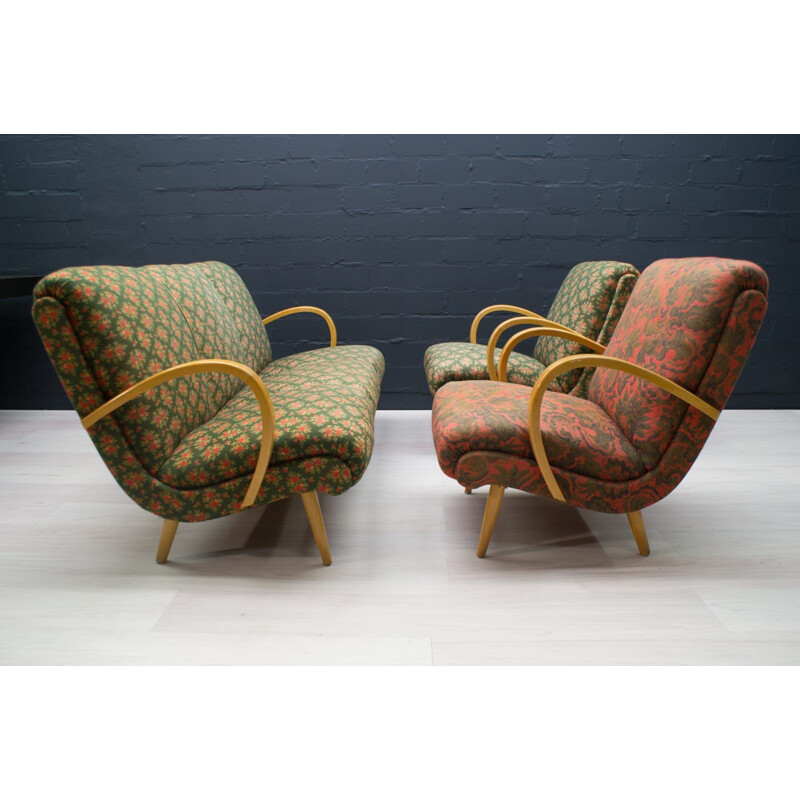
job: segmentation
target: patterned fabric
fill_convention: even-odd
[[[531,387],[485,381],[447,383],[434,397],[434,439],[440,465],[445,474],[455,478],[460,457],[477,450],[508,454],[526,459],[533,459],[527,423]],[[644,473],[645,468],[635,447],[626,440],[612,420],[597,405],[578,397],[549,392],[544,398],[541,417],[541,428],[546,449],[552,464],[585,475],[619,481],[632,479]]]
[[[326,348],[270,362],[269,344],[253,302],[237,275],[225,265],[211,263],[134,268],[108,267],[67,269],[46,277],[36,288],[33,315],[45,347],[73,404],[82,417],[121,390],[156,371],[190,360],[215,356],[240,361],[258,370],[271,390],[276,412],[276,444],[257,504],[316,489],[340,495],[361,477],[371,455],[373,419],[383,371],[383,358],[376,349],[363,347]],[[195,381],[192,375],[161,385],[94,425],[88,433],[117,481],[136,503],[159,516],[180,521],[198,521],[238,512],[252,474],[261,422],[252,420],[253,393],[237,379],[234,393],[227,381]],[[222,431],[218,418],[242,425],[242,431]],[[186,464],[172,455],[181,447]],[[297,403],[311,402],[314,414]],[[223,444],[229,449],[220,457]]]
[[[548,319],[567,326],[604,345],[609,340],[636,281],[639,273],[632,265],[614,261],[597,261],[578,264],[569,271],[547,315]],[[447,382],[476,379],[489,380],[485,346],[462,343],[445,343],[431,346],[425,354],[424,364],[429,388],[432,394]],[[510,358],[508,378],[510,382],[532,385],[544,367],[565,356],[587,351],[576,343],[552,337],[539,337],[531,358],[516,350]],[[557,391],[569,392],[585,398],[593,370],[577,370],[558,377],[552,388]]]
[[[640,510],[666,496],[680,483],[702,448],[715,423],[708,417],[637,378],[616,382],[616,376],[630,377],[604,368],[593,377],[588,403],[615,427],[615,440],[602,444],[598,438],[607,435],[572,396],[549,392],[542,407],[544,443],[556,478],[569,504],[600,511],[618,513]],[[754,264],[717,259],[685,259],[658,262],[644,271],[607,350],[608,355],[630,354],[630,359],[674,379],[717,408],[724,407],[755,340],[766,309],[767,279],[763,271]],[[527,414],[527,403],[514,410],[507,393],[519,390],[496,383],[479,385],[494,396],[474,402],[475,384],[463,383],[442,388],[434,400],[433,434],[442,469],[466,487],[499,484],[546,496],[550,495],[529,449],[509,445],[509,439],[523,445]],[[652,446],[645,433],[649,432],[657,442],[667,441],[654,463]],[[568,460],[573,448],[585,447],[588,461]],[[618,461],[631,456],[631,446],[639,457],[626,466]],[[663,411],[661,424],[671,430],[666,438],[658,423],[659,406]],[[605,448],[610,460],[606,466],[596,452]],[[663,306],[654,305],[652,297],[661,294]],[[463,410],[469,422],[458,420],[458,408]],[[561,427],[552,422],[558,408]],[[626,429],[632,419],[644,421]],[[495,415],[495,402],[505,413]],[[677,402],[678,425],[673,427]]]
[[[433,395],[439,387],[454,381],[473,380],[489,380],[486,358],[487,349],[485,345],[457,342],[434,344],[426,350],[424,364],[429,387]],[[511,353],[508,363],[507,378],[509,382],[531,386],[546,366],[533,358],[516,351]],[[502,348],[496,348],[495,353],[495,367],[498,363]]]
[[[346,466],[351,484],[361,477],[371,456],[373,441],[373,421],[383,369],[381,354],[373,348],[361,346],[342,346],[305,352],[274,361],[260,374],[271,395],[275,414],[275,432],[270,467],[316,456],[330,456],[340,459]],[[253,473],[261,441],[261,417],[255,395],[247,390],[241,392],[213,418],[190,433],[162,465],[156,476],[174,488],[200,488]]]
[[[636,283],[639,273],[632,265],[611,261],[582,262],[571,269],[554,299],[547,317],[571,328],[579,333],[604,345],[609,341],[621,314]],[[546,366],[563,357],[588,351],[577,343],[551,337],[538,337],[533,354],[535,358]],[[559,376],[556,380],[560,391],[568,392],[575,390],[583,371],[575,370]],[[581,383],[584,397],[591,377],[590,371]]]
[[[606,354],[646,367],[694,392],[706,372],[734,303],[740,293],[751,288],[766,295],[767,281],[762,270],[749,262],[704,258],[655,261],[641,278],[621,318]],[[617,421],[622,431],[642,453],[645,462],[650,469],[657,464],[677,429],[686,410],[683,402],[639,378],[615,371],[600,369],[590,384],[589,397]]]
[[[188,361],[211,357],[231,359],[260,372],[269,362],[269,345],[259,315],[245,286],[231,267],[216,263],[185,265],[155,265],[139,268],[107,266],[63,269],[46,277],[35,288],[36,303],[48,297],[60,302],[80,344],[90,375],[96,381],[105,400],[158,371]],[[211,417],[241,389],[241,381],[230,375],[202,374],[184,377],[156,388],[125,406],[116,414],[124,435],[142,465],[153,474],[186,435]],[[46,316],[38,326],[43,337],[50,335]],[[77,408],[82,415],[95,408]]]

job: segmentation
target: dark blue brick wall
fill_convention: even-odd
[[[466,337],[472,314],[490,302],[513,301],[545,312],[569,266],[584,259],[621,259],[642,267],[663,256],[716,255],[750,259],[764,266],[771,280],[771,306],[758,343],[730,405],[742,407],[800,407],[800,270],[800,136],[569,136],[525,135],[407,136],[0,136],[0,274],[44,273],[63,266],[98,263],[139,264],[219,259],[238,269],[264,313],[304,302],[325,307],[336,319],[342,342],[369,342],[384,351],[388,366],[381,405],[385,408],[429,407],[422,366],[423,351],[432,342]],[[0,406],[58,409],[67,405],[29,319],[29,299],[3,300]],[[278,322],[271,331],[278,355],[323,343],[324,325],[310,317]]]

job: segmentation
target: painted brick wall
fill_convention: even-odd
[[[265,314],[296,303],[321,305],[335,317],[342,343],[366,342],[381,348],[388,362],[381,408],[430,407],[422,367],[423,350],[433,342],[466,338],[472,314],[489,303],[511,301],[545,313],[568,267],[584,259],[620,259],[642,268],[662,256],[718,255],[754,260],[766,268],[771,282],[770,309],[760,339],[730,405],[741,407],[800,407],[800,258],[800,136],[612,136],[482,135],[358,136],[289,135],[283,136],[0,136],[0,274],[44,273],[63,266],[96,263],[137,264],[219,259],[237,268]],[[60,408],[67,404],[29,320],[29,299],[2,301],[2,351],[1,407]],[[311,317],[278,322],[271,331],[278,355],[324,343],[324,324]]]

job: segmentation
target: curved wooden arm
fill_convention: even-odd
[[[603,355],[583,354],[564,357],[546,368],[539,377],[530,395],[528,417],[528,429],[534,457],[552,497],[558,501],[566,502],[563,494],[556,480],[546,455],[540,426],[541,406],[547,387],[556,376],[576,368],[599,367],[614,369],[636,376],[666,391],[715,420],[719,417],[720,411],[680,385],[648,369],[621,359]]]
[[[497,341],[503,332],[512,327],[522,325],[530,325],[531,320],[527,317],[516,317],[502,323],[495,328],[487,346],[487,366],[491,380],[499,380],[505,382],[507,378],[507,364],[511,353],[521,341],[538,336],[552,336],[577,342],[599,353],[604,352],[605,348],[594,341],[560,324],[547,321],[544,325],[530,327],[525,331],[520,332],[511,337],[501,352],[497,370],[494,366],[494,353]]]
[[[287,316],[299,313],[313,313],[322,317],[326,322],[329,329],[331,342],[330,346],[333,347],[337,345],[337,333],[335,325],[329,314],[320,308],[312,306],[299,306],[282,310],[263,319],[262,322],[264,325]]]
[[[176,378],[198,373],[211,372],[226,373],[242,379],[253,391],[258,402],[262,421],[262,439],[258,458],[249,488],[241,505],[242,509],[252,506],[260,489],[270,460],[274,437],[274,411],[268,390],[256,372],[245,365],[232,361],[220,359],[204,359],[184,363],[161,371],[133,385],[82,418],[82,424],[87,430],[97,422],[123,405],[154,387]]]
[[[514,312],[528,318],[560,328],[569,329],[557,323],[551,322],[541,315],[524,308],[513,305],[499,304],[489,306],[478,312],[473,320],[470,331],[470,343],[474,344],[477,343],[477,331],[480,321],[488,314],[498,311],[503,311]]]

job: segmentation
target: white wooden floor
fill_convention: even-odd
[[[800,664],[800,411],[726,411],[691,473],[672,495],[644,513],[653,554],[639,557],[625,518],[580,511],[509,489],[486,560],[474,556],[487,488],[468,496],[439,471],[431,441],[429,412],[378,412],[374,458],[362,482],[340,498],[320,496],[334,559],[331,568],[322,567],[299,498],[211,522],[181,525],[167,565],[153,562],[161,524],[129,501],[114,482],[72,412],[0,412],[0,664],[558,664]]]

